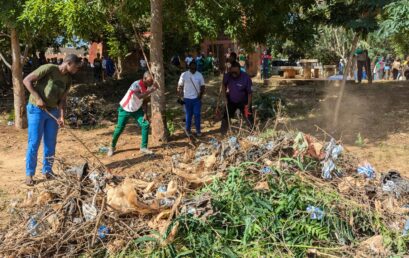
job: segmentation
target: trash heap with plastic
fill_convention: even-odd
[[[57,255],[73,256],[85,253],[94,255],[104,250],[113,255],[124,249],[137,238],[148,236],[157,239],[161,246],[169,245],[178,233],[179,223],[174,221],[179,215],[187,214],[205,220],[217,213],[212,204],[212,196],[205,193],[196,194],[202,187],[211,183],[215,180],[225,180],[229,167],[246,163],[254,165],[251,173],[255,173],[259,179],[253,191],[267,191],[269,187],[265,176],[276,176],[280,168],[295,173],[318,185],[327,185],[334,188],[341,194],[361,204],[369,209],[375,209],[386,218],[386,225],[402,230],[402,234],[407,234],[409,222],[405,222],[409,207],[405,202],[409,189],[409,182],[396,171],[390,171],[382,176],[369,164],[363,163],[348,154],[339,142],[331,139],[327,142],[322,142],[307,134],[288,132],[277,132],[274,136],[264,137],[255,135],[239,138],[233,136],[223,140],[212,139],[208,142],[202,143],[194,150],[174,154],[166,171],[138,174],[128,177],[121,177],[113,175],[101,168],[89,167],[87,163],[80,166],[73,166],[58,162],[58,177],[29,191],[25,199],[11,202],[9,209],[12,218],[7,231],[0,233],[0,254],[4,255],[25,256],[34,254],[45,257]],[[305,210],[312,220],[321,220],[329,212],[312,203]],[[307,173],[297,166],[297,162],[307,162],[313,165],[314,169]]]
[[[90,126],[94,126],[101,122],[102,120],[107,119],[109,120],[116,116],[116,106],[109,104],[103,99],[99,98],[95,95],[88,95],[83,97],[71,97],[67,99],[67,112],[66,119],[69,125],[73,127]]]

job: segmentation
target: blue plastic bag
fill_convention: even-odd
[[[310,215],[310,219],[315,220],[322,220],[324,216],[324,211],[320,208],[313,206],[309,205],[306,210]]]
[[[373,179],[376,177],[375,171],[373,167],[368,163],[365,164],[357,168],[357,172],[360,174],[364,175],[366,178]]]

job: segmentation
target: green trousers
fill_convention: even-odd
[[[125,111],[122,107],[118,107],[118,122],[115,128],[115,130],[113,134],[112,144],[111,145],[112,147],[116,147],[117,142],[126,125],[127,124],[130,117],[133,117],[137,122],[141,128],[142,130],[142,137],[141,148],[147,148],[148,143],[149,123],[148,121],[144,120],[144,113],[142,109],[143,108],[141,108],[135,112],[129,112]]]

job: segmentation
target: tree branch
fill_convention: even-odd
[[[11,64],[8,62],[7,61],[3,54],[0,52],[0,58],[9,69],[11,69]]]
[[[1,32],[0,31],[0,36],[4,37],[2,36],[10,38],[11,36],[8,34]]]
[[[28,43],[27,45],[26,43],[25,49],[23,54],[23,58],[22,62],[23,64],[26,59],[28,55],[29,47]]]

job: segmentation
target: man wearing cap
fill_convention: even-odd
[[[52,169],[55,151],[58,128],[64,125],[64,112],[66,104],[66,99],[71,83],[71,79],[70,75],[75,74],[81,66],[81,60],[74,53],[66,56],[62,64],[58,65],[52,64],[46,64],[41,66],[26,77],[23,82],[25,86],[30,93],[29,102],[27,106],[28,130],[28,143],[26,157],[26,184],[30,186],[34,185],[33,178],[36,170],[38,149],[42,138],[43,139],[44,151],[43,165],[42,172],[46,179],[51,179],[54,175]],[[58,123],[50,116],[47,112],[51,113],[54,117],[58,118]]]
[[[111,146],[108,152],[108,156],[113,156],[116,149],[116,145],[118,140],[126,125],[130,117],[134,118],[142,129],[142,138],[140,151],[144,154],[153,154],[153,152],[147,148],[148,143],[149,123],[147,112],[147,107],[148,99],[152,93],[158,89],[158,84],[154,83],[153,76],[149,72],[145,72],[142,80],[139,80],[132,83],[129,89],[126,94],[121,101],[118,110],[118,122],[114,132],[112,141]]]

